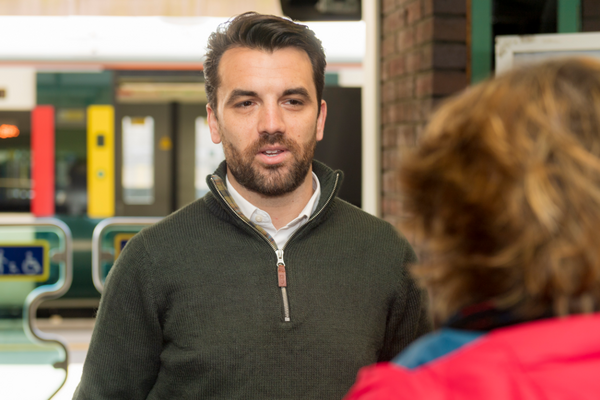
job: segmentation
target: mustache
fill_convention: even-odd
[[[261,136],[258,141],[258,144],[262,146],[263,145],[272,145],[278,143],[279,143],[286,140],[281,132],[277,132],[273,134],[266,134]]]
[[[291,150],[297,149],[297,144],[292,140],[284,136],[284,133],[277,132],[273,134],[264,134],[253,144],[252,149],[255,154],[260,148],[266,145],[273,145],[278,144],[283,146]]]

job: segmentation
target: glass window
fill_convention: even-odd
[[[154,203],[154,120],[151,116],[139,117],[124,116],[122,120],[123,165],[122,170],[123,200],[125,204],[134,205],[146,205]]]

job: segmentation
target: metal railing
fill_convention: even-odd
[[[50,227],[57,228],[64,236],[64,250],[60,252],[54,251],[51,257],[51,262],[60,263],[64,263],[64,273],[59,275],[58,281],[54,284],[40,286],[33,289],[26,297],[23,312],[24,331],[27,336],[32,335],[34,341],[37,341],[56,344],[64,350],[65,357],[64,361],[53,364],[54,368],[65,370],[65,378],[62,383],[50,398],[52,398],[63,387],[68,375],[68,371],[69,355],[66,344],[60,336],[40,331],[37,327],[35,322],[37,307],[45,300],[58,298],[67,292],[72,282],[73,277],[72,248],[73,244],[71,231],[65,223],[55,218],[22,218],[2,217],[0,220],[0,228],[5,227],[29,227],[33,228]]]
[[[116,261],[113,253],[102,252],[102,243],[103,235],[108,229],[119,226],[126,227],[139,227],[138,231],[147,226],[152,225],[162,219],[162,217],[115,217],[106,219],[100,222],[93,231],[92,242],[92,277],[94,285],[99,292],[103,294],[104,286],[104,278],[102,275],[102,270],[101,265],[103,261]],[[130,228],[125,232],[131,232]]]

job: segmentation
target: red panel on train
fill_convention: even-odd
[[[55,211],[55,131],[54,106],[42,105],[34,108],[31,115],[32,182],[34,195],[31,201],[31,212],[37,217],[41,217],[54,215]]]

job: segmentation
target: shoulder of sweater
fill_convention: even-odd
[[[151,238],[162,240],[178,233],[183,233],[187,231],[193,226],[201,225],[213,216],[206,205],[204,198],[200,198],[177,210],[151,226],[144,229],[140,232],[141,236],[146,240],[152,240]]]
[[[335,198],[331,208],[321,223],[325,226],[328,233],[329,240],[339,243],[344,243],[346,248],[352,248],[359,251],[370,251],[388,260],[395,259],[401,264],[416,261],[416,255],[411,245],[403,234],[388,222],[370,214],[359,208],[339,198]]]
[[[372,233],[377,232],[386,235],[397,237],[402,240],[406,240],[404,236],[392,225],[388,222],[367,212],[348,202],[337,197],[334,200],[334,207],[340,218],[343,218],[352,224],[355,224],[357,228],[365,229]]]
[[[342,199],[336,196],[334,200],[334,206],[342,212],[347,213],[352,216],[359,218],[364,219],[365,223],[369,223],[382,225],[391,226],[388,222],[381,219]]]

